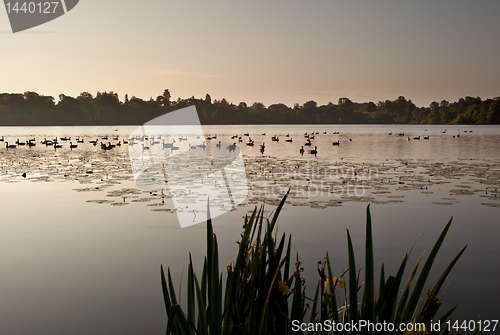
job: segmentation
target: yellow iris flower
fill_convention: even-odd
[[[280,293],[281,291],[283,296],[284,295],[285,295],[289,293],[289,288],[286,283],[281,282],[283,281],[278,281]]]

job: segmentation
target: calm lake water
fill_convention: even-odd
[[[207,142],[229,144],[238,141],[230,136],[238,134],[244,141],[239,144],[245,165],[249,194],[241,206],[214,219],[214,230],[220,242],[221,270],[236,256],[238,240],[245,214],[264,201],[269,215],[289,187],[291,192],[279,221],[279,231],[292,235],[292,248],[300,255],[311,297],[318,279],[316,265],[328,250],[334,271],[340,275],[347,266],[346,227],[352,233],[358,267],[363,265],[366,206],[371,204],[377,276],[381,264],[385,263],[386,275],[395,274],[404,256],[416,241],[409,263],[410,268],[426,248],[433,244],[452,215],[453,223],[436,261],[427,286],[432,288],[440,274],[458,252],[468,243],[467,249],[448,278],[449,286],[443,299],[442,313],[457,305],[455,320],[498,319],[499,231],[500,202],[495,190],[500,186],[500,126],[307,125],[255,126],[203,126],[205,134],[217,135],[217,139]],[[181,229],[172,200],[178,194],[151,192],[136,187],[127,144],[107,151],[90,144],[91,140],[115,143],[128,137],[137,127],[0,127],[0,136],[10,143],[36,138],[36,146],[9,149],[0,141],[0,201],[3,205],[0,232],[0,334],[161,334],[165,333],[166,319],[160,284],[159,265],[170,266],[176,284],[186,279],[189,251],[199,272],[206,250],[204,223]],[[61,141],[63,147],[58,150],[39,142],[58,136],[85,139],[71,151],[68,141]],[[306,142],[304,134],[317,132],[303,155],[298,151]],[[191,136],[181,126],[173,138]],[[190,168],[180,165],[179,176]],[[258,149],[263,142],[266,147],[263,155]],[[271,141],[273,135],[279,135],[279,142]],[[255,146],[246,146],[250,136]],[[318,154],[308,154],[315,146]]]

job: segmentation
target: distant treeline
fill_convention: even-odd
[[[280,103],[266,106],[258,101],[249,106],[244,101],[236,105],[224,99],[213,101],[208,93],[204,99],[192,98],[172,100],[168,89],[155,99],[145,100],[132,96],[125,95],[124,100],[120,101],[118,94],[113,92],[97,92],[96,96],[84,91],[77,98],[60,94],[57,103],[54,97],[41,95],[35,92],[26,92],[22,94],[14,94],[6,93],[0,94],[0,126],[59,126],[82,125],[134,125],[141,124],[168,112],[192,105],[196,105],[202,124],[418,124],[500,124],[500,97],[484,100],[467,96],[452,103],[444,100],[440,102],[432,102],[429,107],[416,107],[415,104],[401,96],[393,101],[389,100],[374,102],[356,103],[347,98],[340,98],[337,104],[318,105],[315,101],[309,101],[301,105],[297,103],[292,107]]]

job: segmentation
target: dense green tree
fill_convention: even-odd
[[[353,103],[351,100],[346,97],[340,97],[338,101],[338,108],[339,122],[348,123],[349,123],[353,120],[351,120],[351,116],[353,112]]]
[[[268,107],[270,120],[276,120],[279,122],[286,123],[290,116],[292,115],[293,111],[289,107],[282,103],[278,103],[280,104],[273,104]]]
[[[254,102],[254,104],[250,107],[249,112],[249,120],[253,123],[265,123],[268,118],[267,112],[264,104],[260,102]]]
[[[493,99],[494,100],[490,103],[487,117],[488,123],[493,124],[500,124],[500,97],[497,97]]]
[[[430,111],[428,115],[427,122],[427,123],[432,124],[436,124],[440,123],[441,119],[441,117],[439,105],[437,102],[433,101],[430,105]]]
[[[377,108],[377,105],[371,101],[368,103],[367,103],[365,108],[366,112],[371,113],[375,112]]]
[[[87,92],[82,92],[76,99],[81,101],[85,103],[93,103],[94,100],[92,94],[91,94]]]
[[[133,96],[129,99],[127,94],[123,104],[115,92],[97,92],[95,97],[87,92],[83,92],[75,98],[61,93],[56,105],[54,98],[29,91],[24,93],[0,94],[0,121],[2,125],[90,125],[125,124],[141,124],[170,111],[192,105],[196,105],[202,124],[242,124],[283,123],[400,123],[429,124],[450,123],[477,124],[500,124],[500,98],[488,99],[484,101],[478,97],[466,97],[452,103],[445,100],[431,103],[429,107],[416,108],[412,101],[400,96],[395,100],[380,101],[376,106],[373,102],[356,103],[345,97],[340,98],[337,105],[332,103],[319,106],[313,99],[301,105],[297,103],[291,108],[282,103],[272,104],[268,107],[260,102],[253,103],[250,107],[244,102],[235,105],[223,98],[213,101],[209,94],[199,99],[193,96],[189,98],[172,101],[168,90],[164,90],[163,94],[154,99],[145,100]]]
[[[417,108],[413,110],[412,115],[411,123],[416,124],[426,124],[428,119],[429,109],[427,108],[421,107],[423,108]]]
[[[303,106],[302,108],[308,110],[313,110],[317,108],[317,103],[315,101],[311,100],[311,101],[306,102]]]

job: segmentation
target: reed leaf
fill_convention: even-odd
[[[439,320],[438,322],[442,325],[444,325],[446,321],[450,318],[452,313],[454,312],[457,307],[456,305],[454,308],[453,308],[442,316]],[[437,331],[432,331],[428,333],[430,334],[429,335],[435,334],[439,334],[439,332]],[[444,328],[447,330],[447,327]]]
[[[330,293],[332,296],[328,299],[329,301],[331,312],[331,319],[337,323],[339,322],[338,314],[337,301],[336,289],[333,276],[328,252],[326,253],[327,265],[326,263],[329,281],[329,289]]]
[[[162,264],[160,267],[161,281],[162,291],[165,305],[166,311],[169,311],[172,304],[171,303],[168,290],[164,272]]]
[[[279,215],[282,209],[286,199],[291,189],[290,187],[288,190],[281,201],[276,210],[272,220],[271,223],[271,230],[274,230],[275,225],[277,221]]]
[[[194,282],[194,278],[192,261],[191,254],[189,256],[190,262],[188,266],[188,287],[187,285],[188,291],[187,304],[188,310],[187,319],[189,326],[189,335],[194,335],[195,333],[194,328],[195,330],[195,317],[196,319],[195,311],[195,307],[196,307],[195,303]]]
[[[421,254],[421,255],[414,266],[408,278],[400,298],[400,302],[398,306],[398,308],[396,312],[396,320],[400,320],[400,317],[405,310],[407,301],[409,296],[410,288],[411,290],[411,285],[418,268],[423,257],[424,253]]]
[[[431,269],[433,263],[442,244],[452,222],[452,217],[445,227],[443,231],[436,242],[423,267],[412,293],[407,306],[402,316],[400,321],[404,323],[410,322],[416,308],[426,281]]]
[[[290,261],[286,262],[285,261],[284,269],[283,280],[284,282],[288,281],[289,277],[290,265]],[[288,260],[290,260],[291,247],[292,242],[291,238],[291,234],[289,237],[286,255],[285,258]]]
[[[367,209],[364,283],[360,284],[361,269],[357,270],[353,245],[349,230],[347,230],[348,254],[348,267],[339,278],[343,278],[348,271],[348,286],[341,282],[346,299],[338,302],[337,288],[338,278],[334,278],[328,252],[318,268],[320,276],[313,300],[306,296],[306,285],[301,276],[303,269],[297,253],[294,273],[290,274],[291,262],[291,235],[287,239],[284,233],[280,239],[275,232],[278,218],[290,190],[287,191],[271,220],[264,217],[264,207],[255,208],[250,216],[246,216],[244,228],[235,261],[227,266],[227,277],[224,282],[219,267],[219,256],[217,236],[213,232],[209,203],[207,203],[207,250],[201,277],[197,278],[190,253],[187,280],[187,314],[183,312],[178,304],[169,267],[165,276],[162,264],[160,268],[162,292],[167,316],[167,334],[198,335],[268,334],[273,335],[290,334],[293,320],[302,323],[308,309],[305,300],[312,300],[311,319],[323,321],[330,319],[336,323],[356,323],[360,318],[372,322],[390,322],[396,324],[411,321],[417,314],[418,302],[433,263],[451,224],[451,219],[436,242],[425,263],[415,284],[414,280],[423,257],[419,258],[410,273],[399,299],[400,287],[409,256],[405,255],[396,275],[386,277],[383,263],[380,270],[380,282],[377,295],[375,288],[375,280],[372,223],[369,205]],[[436,297],[450,272],[465,250],[466,245],[451,262],[438,280],[415,321],[420,322],[431,321],[442,304]],[[442,323],[449,319],[455,307],[439,319]],[[358,293],[363,288],[362,302],[358,305]],[[291,297],[291,304],[289,309],[288,301]]]
[[[170,268],[167,269],[168,288],[170,295],[171,304],[173,305],[177,305],[177,301],[174,288],[173,282],[171,277]]]
[[[348,251],[349,275],[349,319],[354,323],[356,323],[358,319],[357,314],[358,310],[357,309],[357,283],[355,259],[353,247],[349,231],[347,229]]]
[[[366,232],[366,239],[365,246],[366,250],[365,255],[365,286],[362,318],[367,321],[373,322],[374,318],[374,300],[375,302],[374,293],[375,289],[374,288],[375,283],[374,274],[374,262],[373,249],[372,230],[370,210],[370,206],[368,204],[367,209]]]
[[[166,333],[167,335],[172,334],[188,335],[187,330],[187,323],[181,309],[179,305],[172,305],[169,310],[168,315],[168,320]]]
[[[419,317],[422,321],[424,314],[429,308],[431,303],[436,299],[437,295],[448,275],[467,247],[467,244],[457,255],[448,266],[439,279],[428,298],[428,299]]]
[[[381,314],[379,320],[381,320],[389,322],[393,321],[397,323],[399,321],[393,318],[395,311],[394,311],[400,286],[409,255],[405,255],[403,260],[395,277],[390,276],[387,282],[386,282],[383,294],[380,295],[379,299],[382,303],[380,310]],[[389,281],[392,277],[391,283],[389,286]],[[384,292],[387,287],[387,293]]]
[[[379,293],[383,291],[385,282],[385,278],[384,263],[382,263],[381,267],[379,283]]]
[[[296,271],[294,273],[294,284],[292,306],[291,316],[291,320],[298,320],[299,322],[303,322],[302,308],[303,304],[302,295],[302,283],[300,273],[300,268],[298,254],[297,255]]]
[[[198,325],[197,329],[200,335],[208,335],[208,327],[206,313],[206,307],[204,298],[203,298],[199,283],[195,275],[194,277],[195,287],[196,291],[198,307]]]
[[[210,273],[209,278],[211,278],[208,289],[210,298],[209,306],[210,324],[210,334],[221,334],[221,317],[222,301],[220,291],[219,273],[218,258],[218,248],[217,239],[215,235],[213,237],[213,241],[212,260]]]

